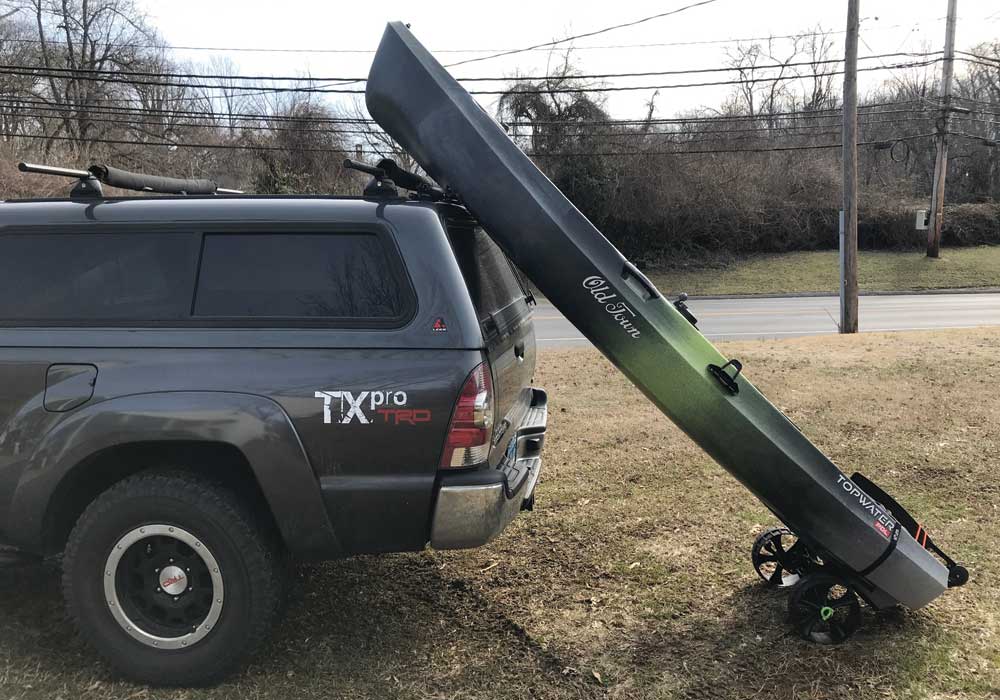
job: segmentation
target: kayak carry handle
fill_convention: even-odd
[[[647,301],[655,299],[661,296],[659,292],[649,279],[630,262],[626,261],[624,264],[621,275],[624,282],[634,291],[640,294]]]
[[[739,393],[739,386],[736,380],[740,375],[743,368],[742,364],[739,360],[733,359],[721,366],[710,364],[708,366],[708,370],[720,383],[725,388],[732,394],[735,395]],[[731,366],[736,369],[736,373],[732,375],[726,372],[726,369]]]

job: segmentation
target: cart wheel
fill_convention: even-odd
[[[852,586],[836,576],[823,573],[814,573],[804,577],[794,589],[789,599],[789,607],[792,623],[802,638],[820,644],[839,644],[848,639],[860,627],[861,617],[860,600]]]
[[[770,586],[778,588],[787,588],[795,585],[800,579],[803,573],[797,560],[801,558],[797,556],[788,556],[790,551],[797,541],[797,537],[785,528],[773,528],[762,533],[755,541],[752,552],[752,561],[754,568],[760,577]]]
[[[968,582],[969,577],[969,573],[967,569],[960,565],[955,565],[949,569],[948,582],[948,587],[958,587],[963,585]]]

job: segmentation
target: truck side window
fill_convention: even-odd
[[[451,242],[471,296],[481,321],[504,311],[526,296],[525,290],[504,253],[480,227],[459,225],[449,222],[448,229]],[[525,306],[523,313],[528,312]]]
[[[280,319],[298,318],[391,320],[401,318],[407,312],[409,290],[400,273],[400,262],[392,257],[384,242],[375,233],[208,233],[205,238],[194,310],[197,317]]]
[[[198,251],[197,234],[119,233],[71,233],[0,234],[0,325],[52,325],[75,326],[132,321],[161,322],[186,319],[189,315]]]

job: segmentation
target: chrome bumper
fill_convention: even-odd
[[[541,453],[547,421],[547,400],[544,390],[534,389],[532,404],[522,426],[516,431],[514,459],[506,460],[496,469],[442,476],[431,526],[431,546],[437,549],[461,549],[478,547],[492,540],[504,530],[526,503],[531,505],[541,469]]]

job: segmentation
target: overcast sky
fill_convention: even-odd
[[[218,51],[236,62],[244,74],[310,74],[316,76],[365,76],[386,21],[399,20],[411,23],[415,35],[445,63],[486,55],[468,50],[502,50],[520,48],[649,16],[689,4],[691,0],[632,0],[613,2],[559,2],[548,0],[505,0],[501,2],[401,1],[229,0],[141,0],[163,37],[174,46],[349,50],[355,53],[265,53]],[[843,31],[846,21],[846,0],[720,0],[679,14],[572,42],[574,63],[586,74],[702,68],[722,65],[734,42],[604,49],[609,46],[690,42],[718,42],[730,39],[786,35],[821,28],[835,31],[835,58],[843,57]],[[944,39],[946,0],[861,0],[861,55],[942,49]],[[995,0],[960,0],[956,46],[960,49],[1000,37],[1000,4]],[[547,51],[533,51],[454,68],[455,77],[544,73],[553,56]],[[662,90],[656,101],[658,117],[705,105],[718,106],[729,88],[710,87]],[[607,104],[613,116],[623,118],[641,116],[652,90],[610,94]],[[665,84],[723,79],[718,74],[637,79],[631,84]],[[862,92],[892,77],[887,71],[860,74]],[[178,50],[177,58],[204,63],[214,52]]]

